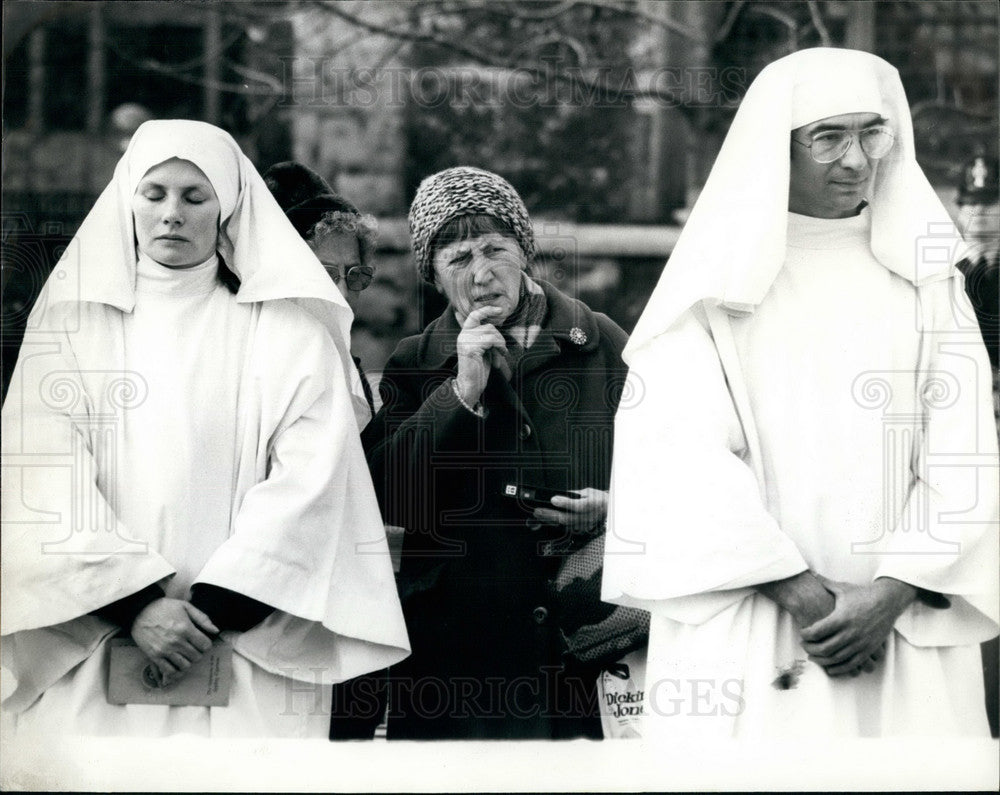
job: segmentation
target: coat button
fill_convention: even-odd
[[[543,624],[546,620],[548,616],[549,611],[544,606],[538,606],[533,611],[533,615],[534,621],[538,624]]]
[[[522,440],[526,440],[531,436],[532,432],[531,426],[526,423],[521,426],[519,433],[519,438]]]

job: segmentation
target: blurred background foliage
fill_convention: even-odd
[[[656,280],[683,220],[709,170],[743,93],[763,65],[790,52],[810,46],[845,46],[875,52],[898,67],[912,105],[920,163],[946,200],[952,200],[962,164],[975,154],[997,155],[997,4],[991,0],[698,0],[411,0],[242,2],[9,0],[3,4],[3,379],[13,368],[26,314],[55,260],[104,185],[133,130],[144,118],[199,118],[229,129],[261,171],[279,160],[298,159],[317,170],[357,205],[381,218],[377,279],[356,307],[355,347],[376,372],[401,336],[413,332],[441,307],[434,293],[420,287],[412,270],[404,216],[420,179],[452,164],[490,168],[511,180],[543,229],[539,273],[631,329]]]

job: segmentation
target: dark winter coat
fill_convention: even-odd
[[[594,685],[597,672],[567,662],[551,585],[562,557],[557,550],[574,541],[564,530],[541,526],[503,490],[512,483],[562,490],[609,487],[614,416],[627,372],[620,355],[628,337],[613,321],[540,281],[548,301],[548,313],[540,335],[518,363],[509,382],[494,368],[481,400],[488,413],[483,420],[461,405],[451,386],[457,370],[456,343],[460,328],[450,307],[419,335],[403,340],[387,364],[380,386],[383,407],[362,436],[386,522],[406,528],[399,582],[413,653],[391,672],[389,737],[600,737],[600,729]]]

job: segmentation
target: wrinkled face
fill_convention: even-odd
[[[350,268],[360,266],[361,260],[359,243],[356,235],[349,232],[334,232],[325,235],[317,241],[310,242],[310,246],[344,297],[351,299],[356,298],[360,291],[350,290],[347,285],[346,276]]]
[[[517,241],[494,232],[466,240],[452,242],[437,249],[434,254],[432,264],[435,284],[439,292],[446,296],[460,321],[464,320],[472,310],[486,306],[498,307],[503,311],[489,320],[494,325],[501,325],[516,308],[520,297],[521,275],[527,264],[523,253]]]
[[[821,218],[841,218],[856,214],[859,205],[866,197],[875,175],[877,160],[870,158],[863,150],[856,137],[841,157],[829,163],[816,163],[806,146],[791,143],[791,163],[789,189],[789,210],[798,214]],[[884,121],[877,113],[851,113],[825,118],[792,131],[792,138],[803,143],[810,143],[814,134],[830,130],[844,130],[858,132]]]
[[[190,161],[174,158],[154,166],[142,178],[132,199],[132,203],[136,240],[140,251],[162,265],[173,268],[185,268],[197,265],[208,259],[216,250],[219,232],[220,204],[213,186],[203,172]]]

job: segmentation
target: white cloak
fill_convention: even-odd
[[[340,355],[322,324],[290,300],[241,303],[215,279],[216,257],[195,269],[174,272],[141,258],[133,312],[93,301],[36,307],[37,326],[26,337],[3,412],[3,656],[18,685],[3,707],[18,716],[18,729],[145,736],[182,732],[228,736],[325,736],[329,723],[328,685],[393,664],[406,656],[409,647],[396,593],[382,521],[362,452]],[[234,645],[234,681],[229,707],[110,706],[105,702],[107,642],[118,628],[89,612],[158,582],[171,597],[185,598],[194,581],[228,588],[274,607],[276,611],[249,632],[223,634]]]
[[[631,356],[631,382],[617,417],[603,598],[652,611],[648,663],[648,737],[876,736],[898,734],[986,734],[978,643],[997,633],[997,446],[992,420],[988,362],[958,276],[918,287],[881,265],[870,253],[868,211],[855,218],[828,220],[790,214],[786,262],[755,314],[731,319],[715,307],[700,304]],[[897,619],[885,659],[872,674],[832,679],[807,658],[790,615],[751,587],[807,570],[860,585],[886,575],[947,596],[952,606],[941,611],[916,601]],[[715,340],[710,330],[730,329]]]

